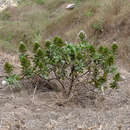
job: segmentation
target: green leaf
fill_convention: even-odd
[[[79,37],[82,42],[84,42],[86,37],[85,34],[85,33],[86,32],[82,31],[80,32],[79,33]]]
[[[102,46],[100,46],[98,50],[98,52],[102,54],[104,51],[104,47]]]
[[[108,55],[109,53],[109,49],[108,48],[104,48],[104,52],[103,53],[104,55]]]
[[[100,55],[97,53],[96,52],[93,56],[94,62],[98,61],[100,59]]]
[[[113,80],[118,81],[120,80],[120,73],[119,73],[115,74],[115,76],[113,78]]]
[[[102,84],[106,81],[106,77],[102,76],[104,77],[99,77],[98,81],[101,85]]]
[[[72,44],[68,44],[66,49],[67,49],[66,53],[68,53],[71,59],[71,60],[75,60],[75,59],[77,55],[76,49],[74,45]]]
[[[55,37],[53,43],[54,41],[54,44],[58,47],[63,47],[65,45],[62,39],[58,37]]]
[[[9,75],[11,76],[6,76],[6,81],[7,81],[9,85],[18,84],[18,82],[21,78],[17,75],[13,74]],[[19,86],[20,85],[18,85],[18,86]]]
[[[118,87],[118,85],[116,81],[112,81],[114,82],[110,83],[110,87],[113,89]]]
[[[92,45],[90,45],[89,48],[89,52],[93,55],[96,51],[95,47]]]
[[[51,44],[52,44],[50,40],[46,40],[45,45],[46,48],[49,48]]]
[[[38,49],[36,54],[38,58],[43,58],[45,55],[45,51],[42,49],[40,48]]]
[[[107,65],[111,66],[114,62],[114,57],[113,56],[109,56],[108,58],[107,56],[106,63]]]
[[[112,52],[115,53],[116,52],[118,48],[117,44],[113,44],[112,47]]]
[[[5,62],[4,67],[4,69],[7,74],[11,74],[13,70],[13,66],[7,62]]]
[[[26,68],[27,70],[28,66],[29,68],[31,64],[29,59],[25,56],[21,56],[20,59],[20,60],[22,67]]]
[[[110,69],[110,73],[116,73],[117,72],[117,68],[113,65],[108,69]]]
[[[25,53],[27,51],[26,47],[24,43],[21,43],[19,47],[19,52],[21,53]]]
[[[39,43],[35,42],[33,46],[33,51],[35,54],[40,47]]]

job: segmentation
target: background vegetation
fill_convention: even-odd
[[[129,35],[130,37],[130,4],[129,0],[97,0],[56,0],[22,0],[19,4],[18,8],[7,8],[4,12],[0,13],[0,50],[15,54],[21,40],[29,46],[32,42],[36,40],[44,45],[44,41],[49,38],[52,39],[53,36],[59,35],[65,40],[76,42],[77,40],[76,36],[79,31],[83,29],[87,34],[88,38],[91,42],[97,46],[100,44],[104,44],[108,46],[113,42],[117,42],[119,45],[119,57],[123,63],[125,63],[126,67],[129,67],[130,61],[129,62],[130,52],[130,43],[129,45],[130,40]],[[72,2],[75,2],[79,4],[74,10],[69,11],[65,9],[66,5]]]

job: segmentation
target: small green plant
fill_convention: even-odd
[[[102,21],[95,21],[95,23],[91,24],[91,28],[95,30],[97,32],[103,32],[103,26]]]
[[[11,85],[18,84],[16,85],[20,86],[18,83],[18,82],[20,79],[20,77],[18,75],[14,74],[13,73],[13,66],[7,62],[6,62],[4,66],[4,69],[7,75],[6,76],[6,80],[10,86]]]
[[[80,4],[81,0],[74,0],[76,6],[78,6]]]
[[[93,16],[93,12],[89,11],[88,10],[87,15],[88,17],[92,17]]]
[[[45,0],[35,0],[36,3],[40,4],[44,4]]]
[[[53,80],[57,80],[59,82],[61,89],[65,94],[69,96],[78,86],[79,83],[81,79],[85,79],[85,80],[81,82],[85,82],[86,86],[90,85],[91,86],[92,86],[100,91],[102,87],[108,86],[108,82],[111,88],[117,88],[118,82],[120,78],[120,74],[117,71],[115,65],[114,67],[115,59],[115,53],[118,47],[116,44],[112,45],[112,46],[111,50],[103,46],[101,46],[97,49],[92,45],[85,41],[85,34],[81,31],[79,35],[80,41],[78,44],[69,43],[65,43],[61,38],[57,37],[55,37],[53,41],[47,40],[45,43],[45,48],[41,47],[39,43],[35,42],[33,45],[33,55],[29,55],[29,54],[24,43],[21,43],[21,44],[19,48],[19,57],[21,65],[21,74],[17,76],[18,75],[12,73],[12,66],[8,63],[5,64],[5,71],[7,74],[6,80],[7,79],[13,74],[14,76],[15,81],[22,79],[28,79],[32,77],[38,77],[42,78],[49,83],[49,81]],[[53,76],[53,78],[49,78]],[[21,78],[16,78],[19,77]],[[11,83],[13,82],[8,82]]]
[[[6,62],[4,66],[4,68],[5,72],[9,75],[12,74],[13,70],[13,66],[7,62]]]

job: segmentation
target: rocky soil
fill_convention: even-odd
[[[106,91],[104,97],[92,100],[88,98],[82,97],[84,98],[82,103],[75,104],[71,101],[66,101],[62,97],[60,93],[56,92],[49,91],[47,92],[43,92],[39,89],[36,93],[34,97],[33,93],[33,89],[27,89],[27,86],[21,89],[15,89],[13,90],[6,87],[0,89],[0,130],[87,130],[130,130],[130,73],[123,69],[119,70],[124,77],[124,78],[120,83],[120,88],[117,90],[110,90]],[[5,59],[0,59],[0,75],[4,75],[3,72],[3,64],[5,61]],[[92,129],[86,129],[90,127]],[[2,76],[1,78],[0,80],[2,80]]]

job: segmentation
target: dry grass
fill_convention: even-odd
[[[126,93],[124,93],[125,95],[122,95],[122,89],[121,91],[112,93],[112,95],[106,96],[105,101],[104,99],[105,105],[102,101],[98,101],[98,106],[101,109],[97,109],[93,104],[92,109],[90,105],[89,105],[85,108],[84,109],[79,106],[71,104],[62,106],[58,106],[55,104],[57,100],[62,100],[60,95],[58,95],[58,93],[53,92],[49,92],[41,93],[40,91],[36,93],[35,98],[35,102],[32,102],[32,92],[31,95],[27,94],[27,88],[26,90],[22,90],[19,92],[15,92],[14,94],[14,98],[11,98],[11,93],[7,91],[0,91],[0,103],[1,108],[0,119],[1,121],[0,126],[1,130],[13,130],[17,129],[24,130],[56,130],[60,129],[73,130],[122,130],[126,129],[130,126],[129,123],[129,116],[130,112],[129,105],[130,102],[126,103],[122,102],[122,97],[124,101],[124,99],[126,95]],[[128,84],[123,81],[122,84],[124,88]],[[118,95],[124,96],[119,98]],[[121,101],[121,106],[116,106],[120,104]]]
[[[0,14],[0,57],[3,57],[3,63],[7,60],[17,68],[19,68],[19,63],[17,57],[13,52],[17,53],[17,49],[20,41],[24,41],[29,46],[35,39],[41,43],[46,39],[54,37],[56,35],[60,35],[64,40],[73,41],[77,41],[77,33],[81,30],[85,30],[90,41],[96,45],[103,44],[107,46],[116,41],[119,46],[118,54],[119,64],[118,63],[119,69],[124,68],[128,71],[130,70],[130,2],[129,0],[84,0],[79,7],[73,10],[69,11],[65,9],[66,4],[69,3],[69,0],[45,0],[44,4],[39,4],[34,1],[36,0],[23,0],[24,2],[20,4],[18,8],[9,8]],[[122,75],[126,75],[126,80],[120,83],[121,89],[117,92],[114,91],[111,95],[107,96],[104,102],[97,102],[96,106],[91,106],[85,99],[86,106],[88,106],[84,109],[77,107],[68,105],[67,107],[57,107],[54,103],[57,101],[63,102],[64,101],[60,96],[56,98],[53,93],[36,93],[36,104],[33,104],[31,100],[32,99],[31,95],[26,94],[28,90],[18,93],[14,94],[19,95],[16,99],[6,98],[6,97],[11,95],[8,93],[1,93],[4,91],[0,91],[0,104],[1,108],[0,115],[1,120],[0,129],[3,130],[10,130],[19,129],[24,130],[29,129],[33,130],[48,129],[48,130],[63,129],[86,130],[121,130],[125,129],[129,127],[130,103],[130,95],[129,82],[130,76],[126,72]],[[51,106],[53,110],[49,108]],[[56,119],[52,118],[56,117]]]
[[[30,45],[34,40],[38,40],[41,44],[46,39],[54,37],[56,35],[62,36],[64,40],[77,41],[77,33],[81,30],[85,30],[90,41],[97,45],[101,43],[106,44],[110,44],[114,41],[117,41],[119,44],[119,55],[121,60],[129,65],[130,54],[129,53],[130,48],[129,44],[130,28],[130,4],[129,0],[100,0],[86,0],[81,1],[80,7],[76,7],[74,10],[68,11],[65,8],[68,2],[69,3],[73,1],[69,0],[48,0],[43,3],[45,4],[39,4],[34,0],[29,1],[27,0],[23,0],[23,1],[18,8],[10,8],[6,10],[0,14],[0,41],[2,50],[8,52],[16,52],[18,46],[21,40]]]

